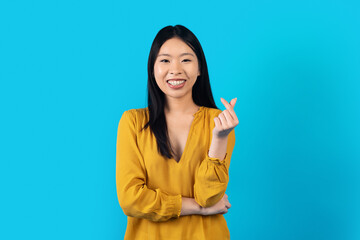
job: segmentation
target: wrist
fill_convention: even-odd
[[[195,200],[194,198],[182,197],[182,206],[180,216],[189,215],[194,215],[192,214],[199,215],[203,215],[204,209],[204,208],[199,205]]]
[[[228,135],[218,136],[217,134],[213,134],[212,141],[215,141],[220,143],[221,142],[227,142],[228,140]]]
[[[200,207],[199,211],[199,215],[203,215],[206,216],[207,214],[207,208],[203,207],[202,208],[199,204],[199,209]]]
[[[204,208],[197,203],[195,199],[196,198],[192,198],[193,204],[195,210],[195,214],[202,215],[204,215],[205,211],[205,208]]]
[[[193,206],[194,210],[194,214],[202,215],[206,215],[207,212],[207,208],[201,206],[196,202],[195,198],[191,198],[191,199]]]
[[[218,137],[214,135],[211,141],[210,149],[208,151],[208,157],[218,158],[221,160],[223,160],[225,158],[226,154],[228,138],[227,136],[225,137]]]

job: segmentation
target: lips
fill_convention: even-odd
[[[167,81],[167,85],[172,89],[180,89],[185,86],[186,82],[186,80],[182,79],[184,80],[169,80]],[[172,84],[169,82],[173,82]]]

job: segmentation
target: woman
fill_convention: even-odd
[[[231,239],[224,215],[231,206],[225,193],[229,178],[228,172],[232,153],[235,143],[234,127],[239,123],[233,108],[237,99],[228,102],[224,99],[220,98],[226,109],[222,111],[217,108],[214,102],[210,86],[206,60],[201,46],[195,35],[182,25],[166,26],[158,32],[152,44],[148,61],[148,108],[131,109],[124,112],[119,122],[117,139],[116,160],[116,181],[119,204],[129,219],[124,239],[169,239],[174,240],[217,239]]]

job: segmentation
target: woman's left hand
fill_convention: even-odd
[[[218,116],[214,118],[215,124],[215,126],[213,130],[213,136],[215,136],[219,138],[223,138],[227,137],[230,132],[237,126],[239,122],[237,117],[233,108],[234,108],[237,98],[232,99],[229,104],[225,99],[221,98],[222,103],[223,103],[226,108],[225,110],[221,112]]]

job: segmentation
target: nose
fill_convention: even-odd
[[[169,70],[170,74],[180,74],[182,73],[182,69],[181,64],[177,61],[172,61],[172,64],[171,62]]]

